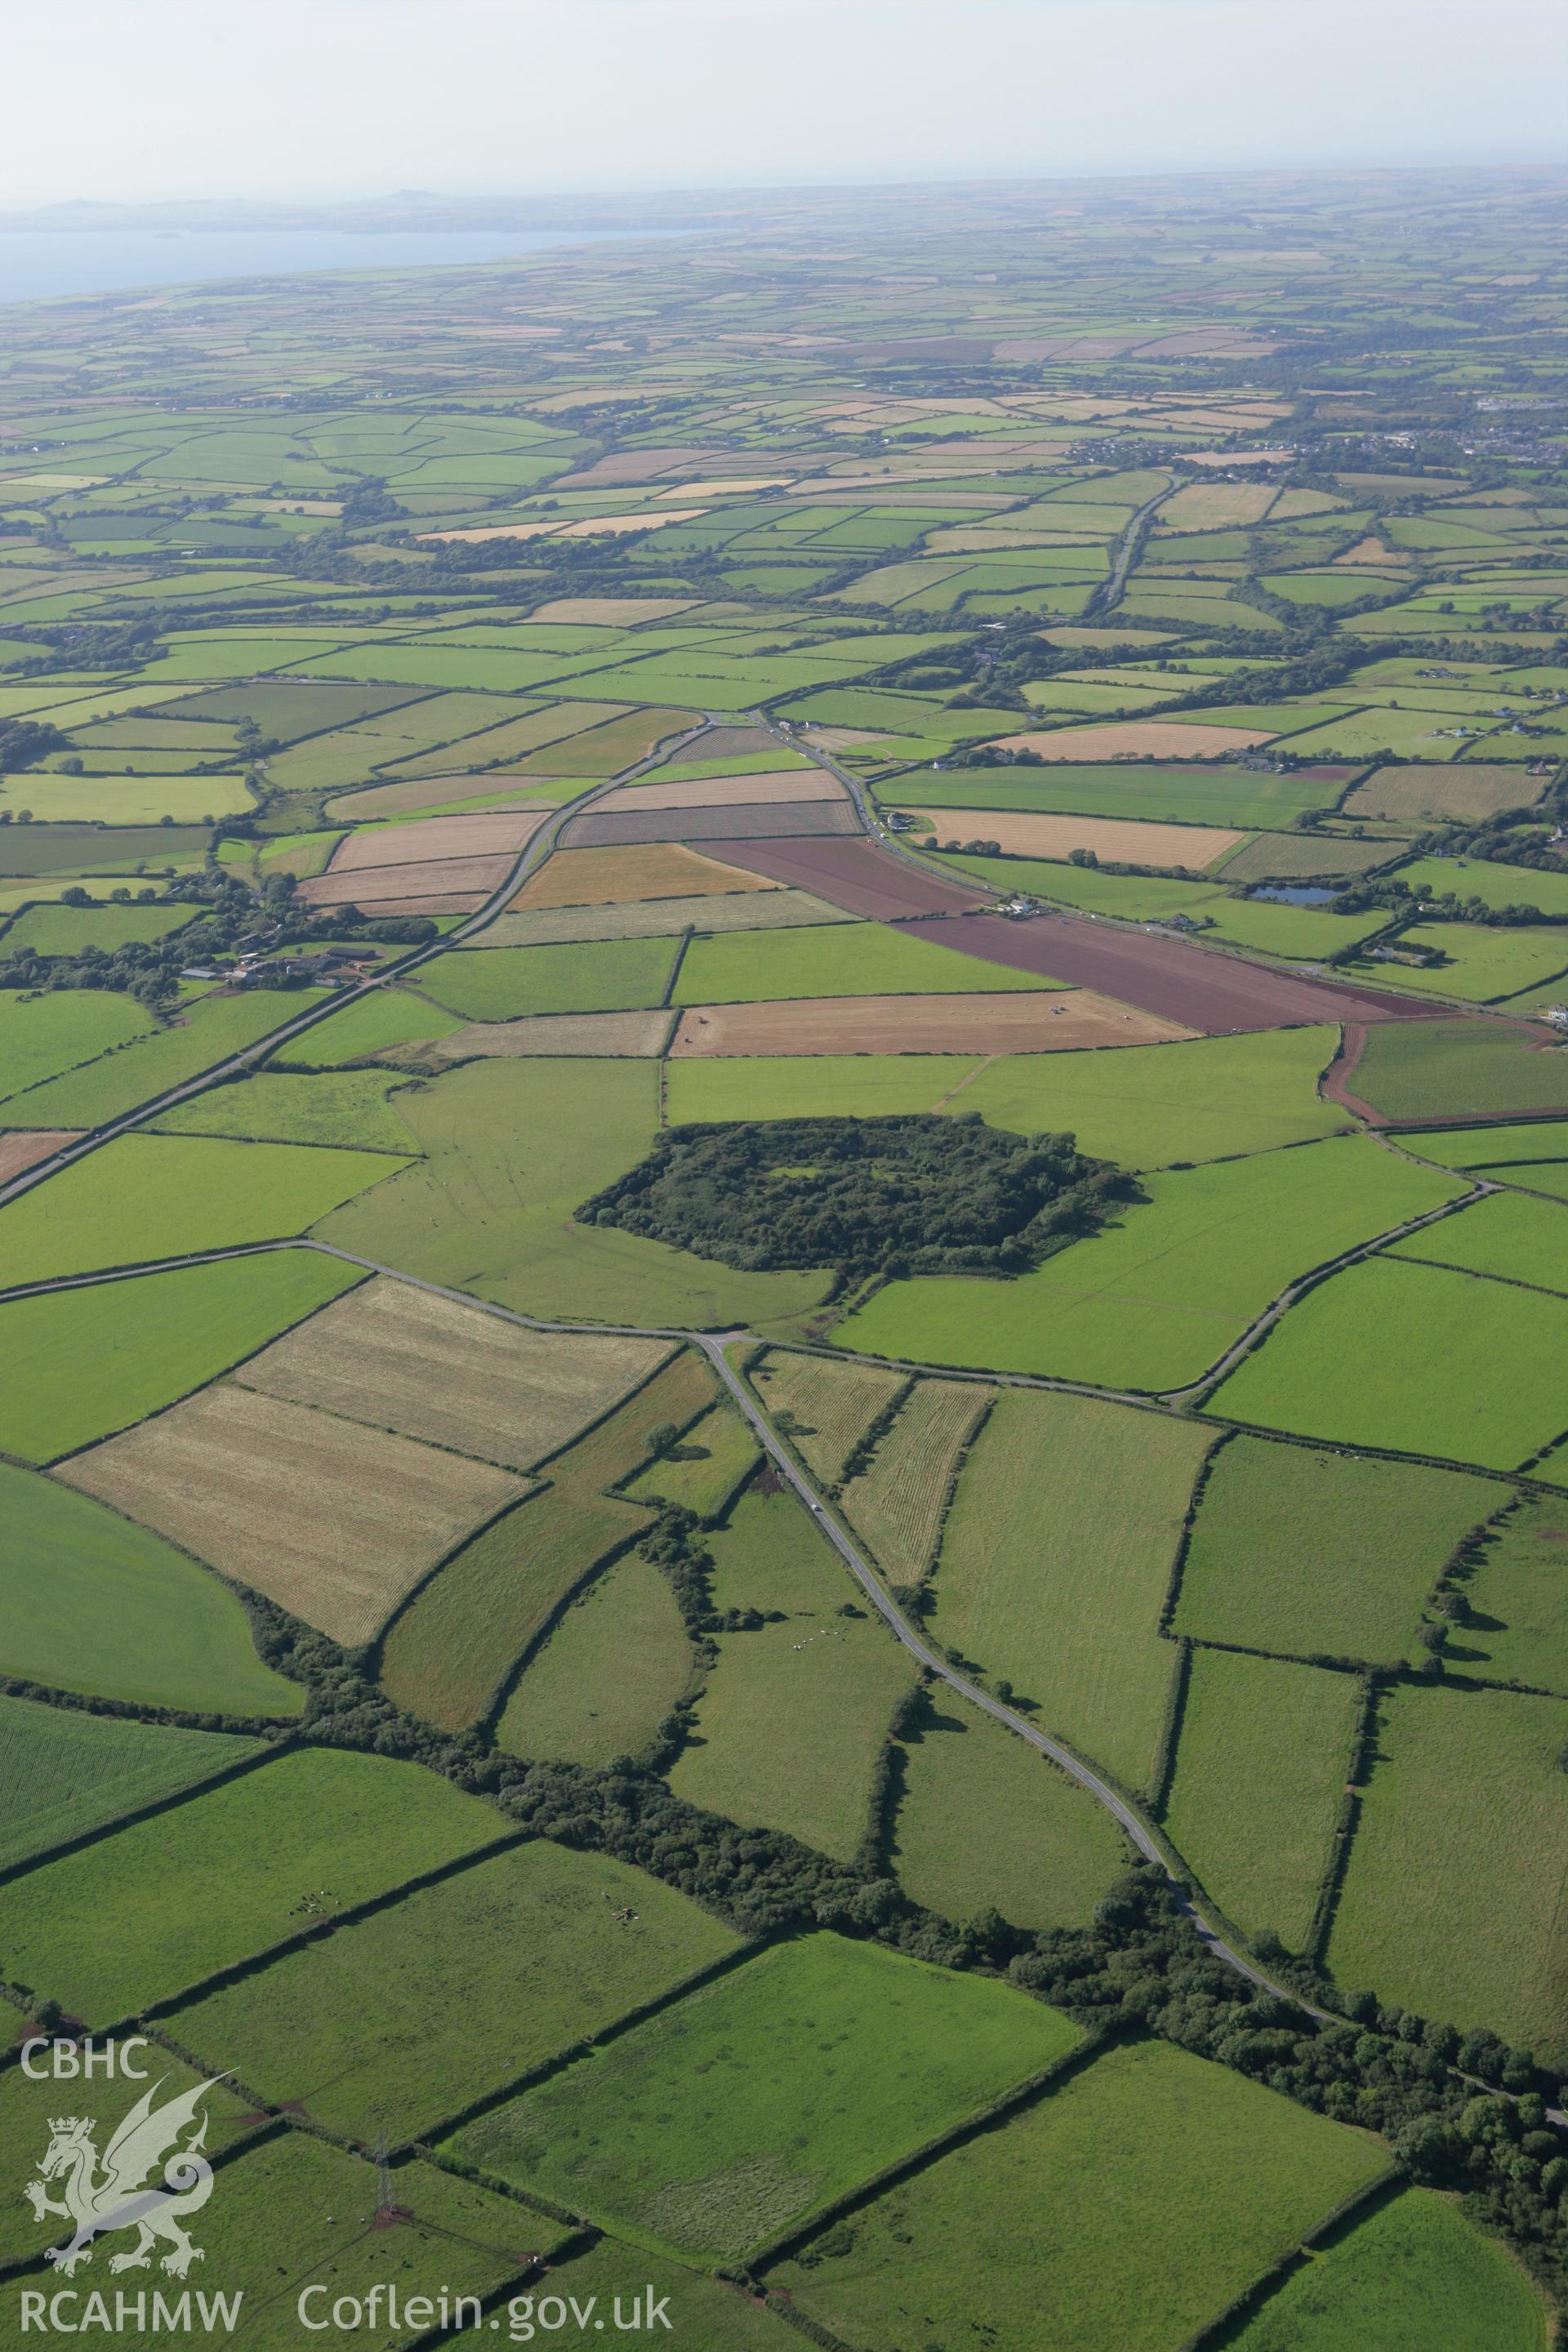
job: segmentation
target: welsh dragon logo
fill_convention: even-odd
[[[139,2232],[135,2247],[112,2256],[109,2267],[115,2273],[149,2266],[155,2240],[168,2244],[160,2267],[175,2277],[184,2277],[192,2263],[205,2258],[183,2225],[206,2203],[212,2189],[212,2168],[204,2153],[207,2117],[197,2109],[216,2077],[154,2109],[152,2104],[163,2078],[148,2089],[115,2128],[100,2158],[94,2141],[96,2117],[51,2117],[49,2143],[24,2192],[39,2221],[53,2213],[75,2225],[69,2242],[49,2250],[45,2259],[68,2276],[92,2258],[89,2242],[100,2234],[130,2228]],[[47,2183],[62,2182],[62,2198],[49,2197]],[[151,2182],[162,2164],[162,2186]]]

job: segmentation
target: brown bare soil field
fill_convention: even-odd
[[[610,454],[576,472],[557,478],[553,488],[604,488],[655,480],[682,465],[711,463],[719,453],[691,445],[672,445]],[[546,607],[548,617],[556,617],[555,607]],[[562,600],[567,602],[584,602],[589,600]]]
[[[748,842],[733,839],[713,844],[715,853],[788,885],[814,893],[856,915],[890,921],[910,917],[958,915],[984,905],[984,895],[904,864],[866,839]]]
[[[619,847],[556,851],[508,905],[508,913],[537,909],[765,890],[779,887],[763,877],[727,865],[676,843],[659,843]]]
[[[1354,1020],[1439,1017],[1443,1010],[1376,991],[1342,986],[1263,967],[1165,936],[1052,914],[1016,923],[989,913],[973,913],[952,920],[918,919],[906,926],[917,935],[1004,965],[1085,987],[1204,1034],[1226,1034],[1274,1027]]]
[[[640,814],[604,815],[590,814],[572,820],[560,837],[563,847],[600,846],[668,839],[689,841],[725,841],[817,835],[852,835],[860,832],[859,819],[847,799],[836,802],[784,803],[770,805],[652,811]]]
[[[331,872],[299,886],[296,899],[304,905],[334,906],[346,904],[395,906],[418,898],[422,911],[434,911],[427,903],[434,898],[458,894],[459,904],[449,911],[468,911],[507,880],[516,860],[510,854],[489,857],[449,858],[417,864]]]
[[[85,1130],[13,1130],[0,1135],[0,1183],[4,1183],[74,1140]]]
[[[334,875],[346,871],[426,863],[437,859],[463,859],[521,852],[551,811],[539,807],[513,813],[489,812],[437,817],[420,822],[350,833],[339,845],[328,871]]]
[[[659,809],[696,808],[736,804],[845,800],[844,789],[824,770],[794,770],[674,782],[644,782],[622,786],[596,805],[605,814]]]
[[[1378,770],[1349,795],[1342,813],[1351,817],[1378,816],[1413,821],[1428,818],[1483,818],[1510,807],[1532,805],[1545,790],[1551,776],[1528,776],[1523,767],[1478,762],[1474,765],[1458,764],[1389,766]]]
[[[781,749],[776,740],[763,729],[742,724],[712,726],[682,749],[680,759],[700,759],[705,761],[730,761],[777,755]]]
[[[341,822],[357,823],[412,814],[484,792],[496,792],[514,784],[521,794],[538,789],[543,780],[520,772],[486,770],[480,775],[471,772],[404,779],[341,794],[326,803],[328,816]]]
[[[605,596],[561,598],[536,609],[530,616],[532,621],[572,625],[635,626],[638,622],[668,619],[695,608],[696,600]]]
[[[1091,761],[1126,756],[1140,758],[1193,760],[1250,748],[1273,740],[1274,730],[1255,730],[1157,719],[1130,720],[1024,732],[994,740],[999,749],[1036,751],[1046,761]]]
[[[1178,490],[1157,512],[1157,524],[1178,530],[1199,530],[1247,525],[1261,520],[1278,494],[1274,486],[1268,482],[1196,483]]]
[[[695,1007],[683,1013],[670,1053],[672,1058],[966,1053],[1011,1054],[1146,1044],[1189,1038],[1194,1032],[1086,991],[1077,991],[1059,1000],[975,994],[862,997]]]
[[[509,1022],[470,1024],[443,1038],[419,1042],[405,1048],[395,1047],[377,1058],[416,1066],[480,1058],[548,1056],[653,1058],[663,1053],[674,1015],[667,1009],[533,1016]]]
[[[782,887],[760,891],[732,891],[708,896],[503,913],[485,927],[471,943],[476,949],[549,944],[594,939],[671,936],[689,927],[700,933],[793,927],[854,920],[847,910],[801,890]]]
[[[246,1387],[520,1471],[560,1447],[652,1374],[672,1351],[663,1340],[539,1332],[403,1282],[379,1276],[310,1318],[243,1364],[232,1377]]]
[[[419,1578],[475,1528],[528,1490],[528,1481],[500,1468],[228,1384],[220,1384],[60,1465],[56,1475],[206,1560],[222,1574],[263,1592],[335,1640],[363,1643]]]
[[[1065,859],[1072,849],[1089,849],[1103,859],[1203,872],[1246,838],[1242,832],[1214,827],[1016,812],[931,807],[919,812],[930,818],[942,840],[982,837],[996,840],[1002,852],[1046,859]]]

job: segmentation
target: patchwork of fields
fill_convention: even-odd
[[[337,273],[7,312],[0,498],[0,2305],[59,2242],[25,2191],[59,2092],[22,2072],[23,2038],[143,2033],[168,2093],[203,2098],[219,2189],[195,2227],[205,2281],[246,2289],[245,2343],[290,2345],[296,2281],[482,2298],[666,2295],[689,2352],[1542,2352],[1568,2287],[1568,510],[1551,419],[1499,409],[1492,330],[1526,404],[1552,399],[1564,276],[1559,194],[1426,175],[1387,192],[1258,180],[1227,228],[1145,184],[1027,223],[990,186],[770,206],[765,268],[740,232],[534,253],[473,271]],[[92,2081],[99,2147],[131,2111],[130,2084]]]

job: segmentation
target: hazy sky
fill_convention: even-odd
[[[0,32],[11,96],[0,152],[0,203],[14,205],[73,197],[371,194],[410,186],[453,193],[922,179],[1333,163],[1567,159],[1568,8],[1563,0],[3,0]]]

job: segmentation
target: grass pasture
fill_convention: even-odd
[[[1468,2027],[1484,2025],[1557,2065],[1568,2050],[1568,1980],[1564,1978],[1560,1926],[1568,1858],[1568,1780],[1557,1760],[1568,1734],[1568,1702],[1522,1694],[1403,1685],[1383,1695],[1375,1754],[1330,1941],[1329,1963],[1345,1987],[1375,1984],[1382,1997]]]
[[[254,1651],[245,1613],[231,1592],[159,1536],[34,1472],[0,1464],[0,1670],[41,1685],[117,1700],[230,1716],[288,1718],[301,1710],[301,1688],[264,1665]]]
[[[1529,776],[1524,766],[1467,761],[1458,764],[1407,764],[1378,768],[1346,797],[1342,814],[1353,819],[1382,818],[1424,830],[1434,821],[1483,820],[1510,808],[1531,806],[1542,795],[1543,780]]]
[[[932,1589],[936,1604],[928,1624],[937,1639],[1013,1684],[1042,1727],[1068,1740],[1134,1790],[1147,1785],[1153,1774],[1176,1654],[1157,1633],[1178,1536],[1209,1437],[1200,1426],[1068,1394],[1003,1391],[970,1453],[949,1515]]]
[[[867,1352],[930,1363],[1048,1374],[1155,1392],[1197,1380],[1294,1277],[1456,1194],[1459,1182],[1400,1162],[1365,1139],[1346,1137],[1314,1146],[1145,1177],[1146,1202],[1123,1208],[1117,1223],[1069,1245],[1033,1272],[1006,1282],[942,1276],[891,1282],[838,1326],[834,1343]]]
[[[900,1375],[868,1364],[837,1361],[828,1357],[779,1350],[771,1352],[752,1374],[752,1383],[765,1409],[781,1425],[781,1431],[816,1477],[836,1482],[849,1453],[866,1427],[892,1400],[901,1384]]]
[[[1300,1300],[1258,1349],[1205,1402],[1213,1412],[1242,1422],[1351,1444],[1358,1443],[1500,1469],[1517,1467],[1562,1432],[1563,1402],[1558,1370],[1568,1338],[1568,1306],[1554,1297],[1438,1267],[1384,1257],[1352,1265]]]
[[[1305,1947],[1321,1882],[1327,1869],[1362,1697],[1357,1677],[1234,1652],[1197,1647],[1192,1653],[1174,1772],[1163,1819],[1167,1834],[1222,1909],[1251,1936],[1269,1928],[1294,1950]]]
[[[1235,2337],[1236,2352],[1344,2352],[1352,2343],[1376,2352],[1546,2352],[1549,2322],[1542,2297],[1521,2265],[1492,2237],[1466,2218],[1456,2202],[1430,2189],[1410,2187],[1296,2271]]]
[[[294,1234],[397,1167],[389,1154],[223,1139],[136,1135],[121,1138],[0,1209],[0,1283],[12,1285]]]
[[[0,1303],[0,1449],[27,1462],[40,1463],[91,1444],[195,1390],[361,1280],[359,1270],[304,1250],[268,1253]]]
[[[1472,1019],[1460,1022],[1420,1021],[1377,1024],[1368,1027],[1365,1045],[1349,1082],[1350,1089],[1390,1120],[1410,1121],[1449,1117],[1499,1117],[1535,1110],[1568,1110],[1568,1048],[1539,1045],[1533,1035],[1494,1023]]]
[[[1483,1003],[1498,1003],[1555,980],[1568,970],[1568,930],[1557,928],[1500,928],[1458,921],[1412,926],[1402,937],[1410,946],[1439,950],[1445,961],[1428,968],[1399,964],[1384,971],[1400,988]]]
[[[732,1119],[789,1118],[820,1116],[877,1116],[906,1111],[931,1111],[969,1084],[984,1064],[975,1055],[805,1055],[670,1060],[666,1068],[667,1112],[670,1125]]]
[[[989,2352],[1037,2352],[1041,2345],[1072,2346],[1074,2352],[1164,2352],[1193,2336],[1328,2213],[1387,2167],[1377,2145],[1229,2071],[1157,2041],[1113,2050],[1007,2123],[940,2158],[772,2271],[768,2284],[789,2293],[805,2315],[865,2352],[900,2352],[925,2342],[962,2342],[974,2311],[984,2310]]]
[[[291,1015],[321,1001],[319,992],[306,991],[286,999],[261,991],[233,997],[207,996],[187,1004],[178,1023],[37,1086],[10,1101],[0,1115],[0,1124],[91,1128],[110,1121],[163,1091],[210,1068],[265,1036]]]
[[[1446,1563],[1468,1532],[1498,1509],[1505,1494],[1490,1480],[1416,1465],[1279,1444],[1241,1435],[1220,1446],[1214,1454],[1187,1548],[1173,1630],[1195,1638],[1303,1658],[1324,1654],[1387,1664],[1413,1653],[1424,1602]]]
[[[940,1535],[942,1514],[958,1461],[994,1391],[978,1383],[923,1380],[917,1382],[874,1453],[869,1467],[847,1485],[842,1497],[844,1512],[891,1583],[918,1583],[930,1565]]]
[[[696,1729],[669,1771],[669,1785],[679,1798],[742,1824],[784,1830],[840,1860],[850,1858],[864,1834],[872,1772],[895,1704],[912,1680],[907,1654],[875,1619],[839,1613],[853,1591],[846,1574],[800,1504],[788,1493],[766,1495],[743,1493],[726,1525],[705,1538],[715,1561],[714,1606],[780,1613],[758,1627],[715,1635],[718,1656],[695,1700]]]
[[[273,2102],[296,2101],[326,2129],[372,2141],[383,2123],[393,2143],[428,2133],[488,2091],[499,2088],[737,1948],[736,1936],[685,1897],[624,1863],[538,1840],[484,1860],[182,2010],[172,2031],[213,2066],[242,2051],[245,2078]]]
[[[115,1048],[122,1048],[154,1033],[155,1023],[141,1005],[125,996],[106,992],[72,990],[20,1000],[15,992],[7,992],[0,1004],[0,1100],[7,1099]]]
[[[110,905],[100,907],[33,906],[14,919],[0,932],[0,956],[15,955],[26,950],[45,957],[77,956],[86,945],[97,945],[107,953],[130,941],[148,942],[159,940],[194,919],[190,906],[177,904]]]
[[[450,1014],[429,1000],[400,988],[385,987],[358,1000],[285,1045],[279,1065],[288,1070],[331,1070],[374,1057],[393,1047],[447,1036],[462,1025],[459,1015]]]
[[[608,1335],[573,1335],[536,1331],[408,1284],[377,1276],[331,1313],[316,1314],[245,1363],[237,1376],[248,1389],[512,1469],[522,1470],[562,1447],[653,1373],[669,1353],[668,1342]]]
[[[1001,992],[1058,988],[1059,982],[1008,968],[873,923],[727,934],[696,939],[684,957],[671,1002],[682,1006],[734,1003],[767,1000],[893,994]]]
[[[648,1525],[648,1513],[605,1492],[645,1457],[648,1433],[666,1422],[681,1426],[712,1402],[713,1381],[699,1358],[688,1351],[677,1357],[611,1415],[550,1464],[546,1486],[464,1545],[391,1625],[382,1648],[381,1680],[395,1702],[444,1728],[459,1729],[482,1716],[523,1651],[595,1563]]]
[[[627,1483],[625,1492],[638,1501],[663,1502],[690,1509],[701,1519],[715,1517],[758,1458],[758,1448],[748,1425],[727,1403],[719,1403],[680,1438],[680,1442]]]
[[[60,1465],[56,1475],[172,1539],[231,1580],[260,1591],[341,1643],[364,1643],[413,1586],[445,1555],[526,1492],[526,1481],[487,1463],[302,1407],[239,1385],[222,1382]]]
[[[612,1564],[571,1603],[526,1667],[497,1725],[498,1745],[510,1755],[554,1758],[600,1769],[647,1746],[689,1683],[695,1659],[671,1588],[660,1570],[632,1552]]]
[[[817,1933],[773,1948],[468,2128],[453,2149],[487,2172],[611,2221],[620,2235],[707,2262],[738,2258],[1072,2049],[1078,2032],[1059,2014],[1001,1984],[938,1970],[870,1945]]]
[[[1516,1679],[1537,1687],[1568,1693],[1568,1505],[1545,1497],[1526,1497],[1496,1524],[1484,1541],[1479,1564],[1462,1583],[1468,1607],[1466,1619],[1453,1629],[1447,1654],[1458,1671],[1487,1679]],[[1542,1465],[1545,1475],[1561,1475],[1561,1471]]]
[[[192,1134],[387,1150],[407,1157],[411,1150],[411,1134],[395,1109],[395,1094],[407,1081],[370,1070],[325,1072],[318,1076],[264,1072],[210,1089],[147,1122],[151,1131],[167,1134]]]
[[[132,1811],[179,1793],[260,1752],[261,1742],[226,1735],[143,1724],[0,1696],[0,1868],[5,1868],[81,1836]]]
[[[1389,1255],[1462,1269],[1562,1294],[1568,1293],[1568,1217],[1553,1203],[1512,1193],[1492,1194],[1393,1246]]]
[[[665,997],[677,949],[669,939],[655,937],[533,947],[458,950],[438,958],[419,971],[418,987],[446,1010],[469,1020],[494,1021],[540,1014],[627,1010],[658,1006]]]
[[[324,1912],[341,1911],[494,1841],[500,1824],[497,1814],[420,1767],[341,1750],[312,1748],[288,1754],[171,1811],[45,1866],[9,1887],[0,1943],[7,1977],[58,2000],[68,2013],[105,2023],[291,1936]]]
[[[1102,1806],[1023,1740],[977,1711],[955,1706],[944,1696],[942,1706],[904,1748],[902,1788],[897,1812],[893,1861],[897,1875],[910,1896],[958,1924],[993,1906],[1016,1927],[1034,1930],[1088,1926],[1097,1903],[1125,1864],[1122,1840]]]

